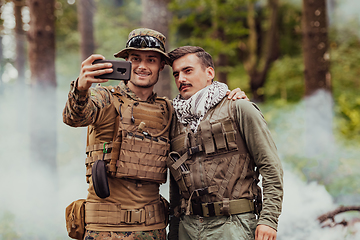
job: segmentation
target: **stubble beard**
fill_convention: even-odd
[[[152,87],[158,82],[159,78],[159,71],[157,74],[156,81],[153,83],[152,83],[145,85],[141,85],[136,83],[135,81],[131,80],[130,81],[133,85],[139,88],[145,88],[143,89],[147,88],[151,88]]]

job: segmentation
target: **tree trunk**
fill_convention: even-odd
[[[18,72],[18,77],[17,82],[21,85],[23,85],[25,81],[25,64],[26,60],[25,45],[26,38],[25,36],[25,32],[23,29],[22,10],[25,5],[25,1],[23,0],[13,0],[14,4],[15,26],[15,33],[16,49],[16,53],[15,66]]]
[[[268,18],[265,20],[269,22],[267,30],[258,29],[256,18],[255,5],[254,1],[249,3],[247,21],[249,26],[248,53],[248,57],[244,65],[250,77],[250,85],[253,96],[252,100],[255,102],[264,102],[264,91],[263,87],[265,83],[267,75],[271,65],[271,63],[277,59],[279,55],[278,38],[278,27],[277,23],[278,5],[278,0],[268,0],[268,5],[270,13]]]
[[[331,80],[329,70],[328,40],[327,29],[326,0],[303,0],[303,14],[302,18],[303,44],[304,71],[305,85],[305,100],[306,112],[305,116],[306,132],[306,150],[305,152],[307,157],[317,158],[318,163],[318,167],[327,172],[331,173],[335,164],[330,164],[327,157],[332,155],[335,148],[334,146],[333,125],[332,121],[333,117],[333,102],[331,90]],[[312,168],[312,171],[316,172],[318,168]]]
[[[39,163],[43,166],[55,171],[56,169],[56,87],[55,64],[55,27],[54,4],[54,0],[29,0],[30,20],[30,28],[28,32],[29,50],[29,64],[31,72],[30,125],[30,144],[31,156],[35,162]]]
[[[3,82],[2,80],[2,76],[4,72],[4,67],[5,65],[3,55],[3,50],[2,39],[3,39],[1,35],[0,36],[0,94],[2,94],[4,90]],[[3,19],[0,18],[0,30],[4,29],[3,28]],[[0,1],[0,16],[2,13],[3,2],[1,1]]]
[[[168,9],[169,0],[142,0],[142,11],[146,14],[142,14],[142,26],[148,28],[158,31],[168,37],[169,29],[170,11],[169,13]],[[158,83],[155,85],[154,90],[159,96],[165,96],[172,100],[173,97],[172,89],[172,85],[173,80],[171,76],[171,70],[169,66],[166,66],[164,70],[160,74]],[[169,49],[169,38],[167,38],[166,45],[165,47],[168,52]]]
[[[93,20],[95,9],[94,1],[92,0],[78,0],[77,3],[78,23],[78,27],[80,34],[81,38],[80,47],[81,55],[81,59],[84,60],[92,54],[93,54],[95,46],[94,41],[93,24]]]
[[[28,32],[29,48],[29,59],[31,74],[31,81],[32,85],[36,85],[44,87],[56,87],[55,64],[55,27],[54,4],[54,0],[29,0],[30,16],[30,28]]]
[[[218,69],[216,72],[217,72],[217,77],[218,81],[223,83],[227,84],[228,71],[225,69],[224,68],[228,66],[228,56],[225,54],[219,54],[217,65]]]
[[[323,89],[331,92],[331,80],[329,70],[328,36],[327,18],[326,9],[326,0],[303,0],[303,16],[302,20],[303,34],[303,47],[304,63],[305,71],[304,69],[305,85],[305,96],[311,95],[319,89]]]

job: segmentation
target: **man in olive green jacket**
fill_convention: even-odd
[[[171,157],[167,164],[172,173],[170,192],[170,204],[174,214],[170,222],[170,228],[169,239],[226,239],[237,239],[276,240],[278,219],[281,212],[283,193],[283,170],[276,148],[265,120],[258,107],[254,104],[245,100],[229,101],[224,101],[227,85],[213,81],[215,74],[212,56],[199,47],[185,46],[171,51],[169,55],[175,81],[180,93],[173,101],[176,118],[171,131]],[[262,176],[263,196],[259,185],[259,172]]]

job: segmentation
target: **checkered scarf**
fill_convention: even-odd
[[[190,128],[193,132],[197,132],[197,128],[207,111],[211,108],[219,103],[226,95],[228,88],[226,84],[215,81],[212,84],[197,92],[193,96],[186,100],[179,94],[173,101],[173,105],[178,119],[182,124],[186,125],[190,124]]]

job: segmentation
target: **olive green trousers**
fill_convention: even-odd
[[[206,240],[213,239],[240,240],[255,240],[255,230],[257,225],[257,221],[255,214],[251,213],[246,213],[244,214],[239,214],[230,216],[202,217],[192,215],[190,216],[182,216],[180,220],[179,229],[179,240],[198,240],[202,239]]]

